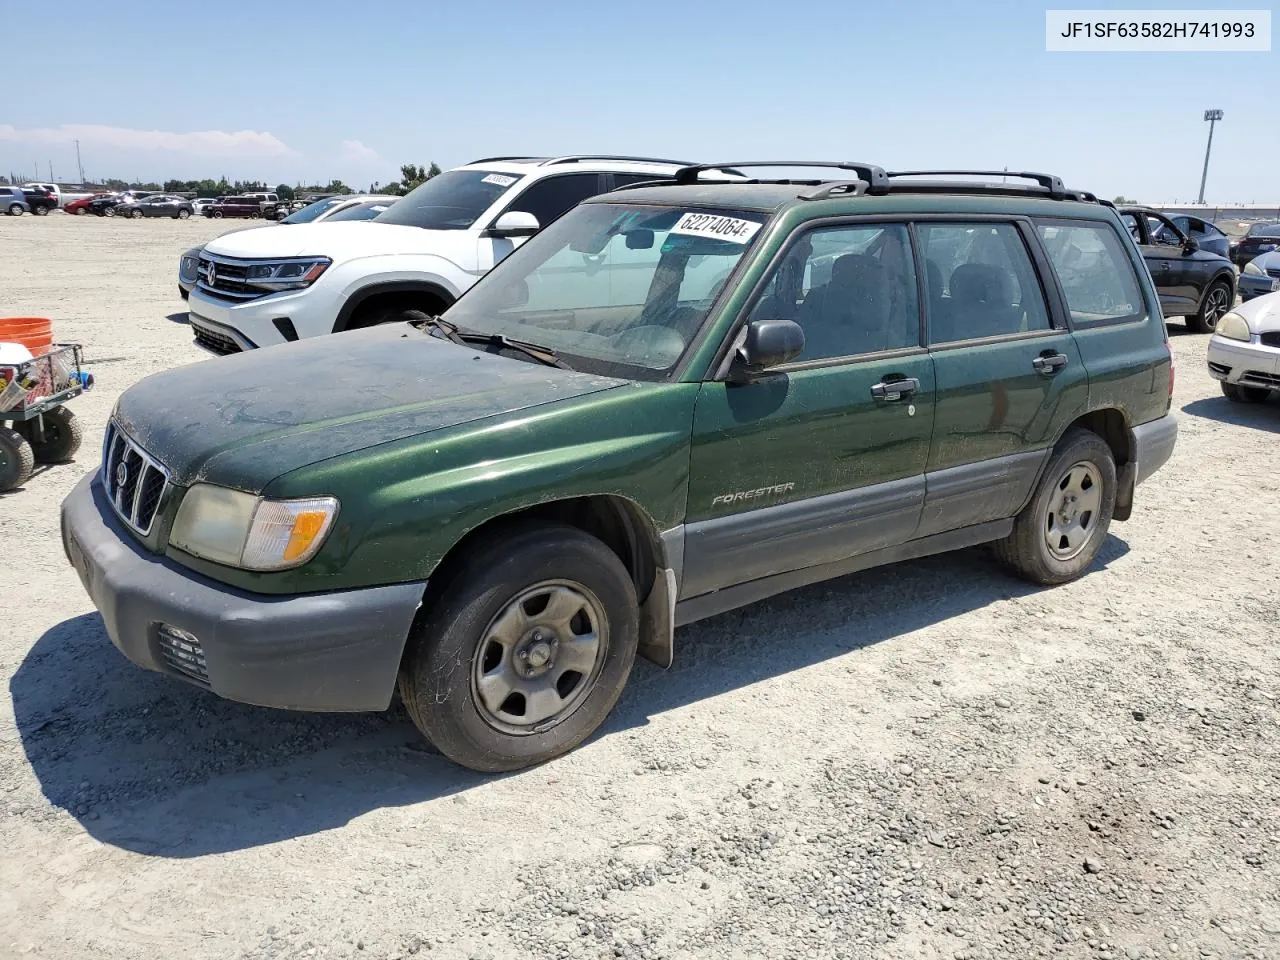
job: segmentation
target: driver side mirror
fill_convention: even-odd
[[[1192,254],[1198,251],[1200,248],[1198,241],[1193,237],[1186,237],[1183,243],[1183,252],[1186,254]]]
[[[540,228],[537,218],[532,213],[517,211],[508,211],[497,218],[486,232],[488,237],[526,237],[537,233]]]
[[[795,321],[782,319],[752,321],[747,327],[743,341],[737,352],[731,373],[736,371],[738,375],[735,379],[740,382],[775,366],[788,362],[802,353],[805,343],[804,331]]]

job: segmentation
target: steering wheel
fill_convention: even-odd
[[[611,338],[611,343],[622,355],[627,362],[633,362],[646,366],[669,367],[678,360],[686,345],[684,338],[667,326],[646,324],[623,331]]]

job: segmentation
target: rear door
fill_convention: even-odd
[[[1075,343],[1056,298],[1046,298],[1048,264],[1027,220],[976,219],[968,221],[929,221],[915,224],[928,282],[928,336],[937,382],[935,418],[926,472],[926,496],[919,533],[923,536],[1015,516],[1027,499],[1057,437],[1088,403],[1088,378]]]
[[[924,498],[924,472],[933,420],[934,381],[931,358],[922,346],[918,291],[908,229],[904,224],[862,222],[820,227],[799,236],[779,258],[757,297],[749,319],[793,319],[807,335],[803,354],[750,383],[706,382],[701,389],[694,413],[682,598],[780,573],[830,562],[913,539]]]

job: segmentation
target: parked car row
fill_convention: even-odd
[[[57,209],[58,199],[56,195],[42,187],[30,187],[0,186],[0,211],[9,216],[19,216],[28,212],[37,215],[46,215],[52,210]]]

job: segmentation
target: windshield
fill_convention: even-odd
[[[292,224],[312,222],[327,210],[342,202],[343,198],[337,197],[316,201],[298,210],[284,218],[279,222]]]
[[[1251,227],[1248,232],[1248,236],[1280,237],[1280,223],[1267,223],[1265,224],[1256,224]]]
[[[578,370],[646,380],[662,380],[679,361],[695,337],[723,285],[757,237],[766,216],[757,212],[699,210],[590,202],[574,209],[523,245],[447,312],[447,319],[464,331],[500,335],[552,348]]]
[[[378,222],[414,226],[427,229],[467,229],[499,198],[523,177],[519,175],[469,169],[448,171],[426,181],[398,201],[395,206],[378,217]]]
[[[359,221],[372,219],[389,209],[395,201],[389,200],[380,200],[378,201],[368,201],[353,205],[328,217],[326,222],[345,221]]]

